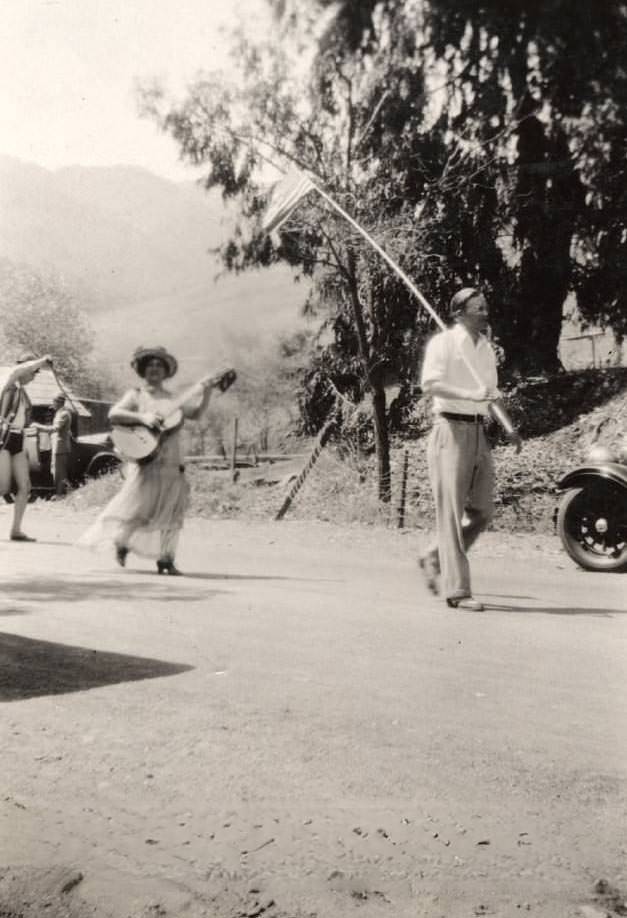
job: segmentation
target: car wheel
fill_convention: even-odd
[[[572,559],[583,568],[593,571],[618,572],[627,569],[627,511],[624,488],[619,490],[604,483],[572,490],[565,494],[559,506],[557,521],[557,529],[565,549]]]
[[[120,460],[114,456],[103,456],[94,460],[87,470],[87,478],[99,478],[112,472],[120,467]]]

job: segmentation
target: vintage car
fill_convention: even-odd
[[[593,571],[612,572],[627,571],[627,435],[622,442],[609,447],[597,444],[589,450],[584,464],[572,470],[558,482],[557,488],[564,493],[555,515],[557,530],[567,553],[582,568]]]
[[[78,487],[88,479],[100,476],[121,465],[121,459],[115,452],[108,428],[108,413],[111,406],[110,402],[77,396],[64,384],[63,393],[67,396],[66,403],[72,415],[69,479],[71,487]],[[49,434],[32,426],[25,430],[25,449],[29,462],[33,498],[50,496],[55,493],[51,469],[51,443]],[[51,426],[54,416],[53,400],[61,391],[56,375],[49,369],[43,368],[26,388],[32,404],[32,422]],[[0,367],[0,373],[8,371],[10,367]],[[7,501],[13,499],[8,494]]]
[[[72,487],[78,487],[90,478],[95,478],[108,473],[121,465],[121,458],[115,453],[109,433],[105,432],[81,435],[72,437],[69,471],[69,482]],[[39,431],[32,427],[25,430],[25,450],[29,460],[31,479],[31,492],[32,498],[53,496],[54,486],[51,469],[51,451],[40,446],[47,447],[49,442]]]

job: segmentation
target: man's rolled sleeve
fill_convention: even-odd
[[[423,389],[426,385],[441,381],[446,378],[446,367],[447,365],[445,341],[443,335],[438,334],[429,341],[426,348],[421,374],[421,385]]]
[[[498,370],[497,366],[496,359],[493,354],[493,357],[491,369],[490,388],[496,391],[498,388]]]

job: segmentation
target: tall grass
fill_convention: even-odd
[[[63,501],[63,505],[74,511],[79,511],[89,509],[98,509],[104,506],[118,491],[122,485],[123,479],[121,471],[117,469],[111,472],[94,479],[90,479],[87,483],[71,491]]]
[[[322,454],[295,498],[288,512],[288,517],[336,522],[387,525],[393,515],[393,505],[382,508],[377,498],[377,485],[373,461],[346,454],[341,458],[334,449],[327,449]],[[273,519],[293,485],[295,475],[283,483],[249,482],[233,482],[229,473],[203,470],[192,464],[186,472],[190,483],[191,497],[189,515],[210,518]],[[68,495],[64,502],[68,508],[76,511],[101,509],[117,492],[123,483],[122,473],[117,471],[88,482]]]

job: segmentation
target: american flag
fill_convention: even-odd
[[[305,196],[316,187],[306,175],[293,169],[282,179],[277,182],[271,190],[267,206],[261,222],[262,228],[267,233],[275,231],[285,222]]]

